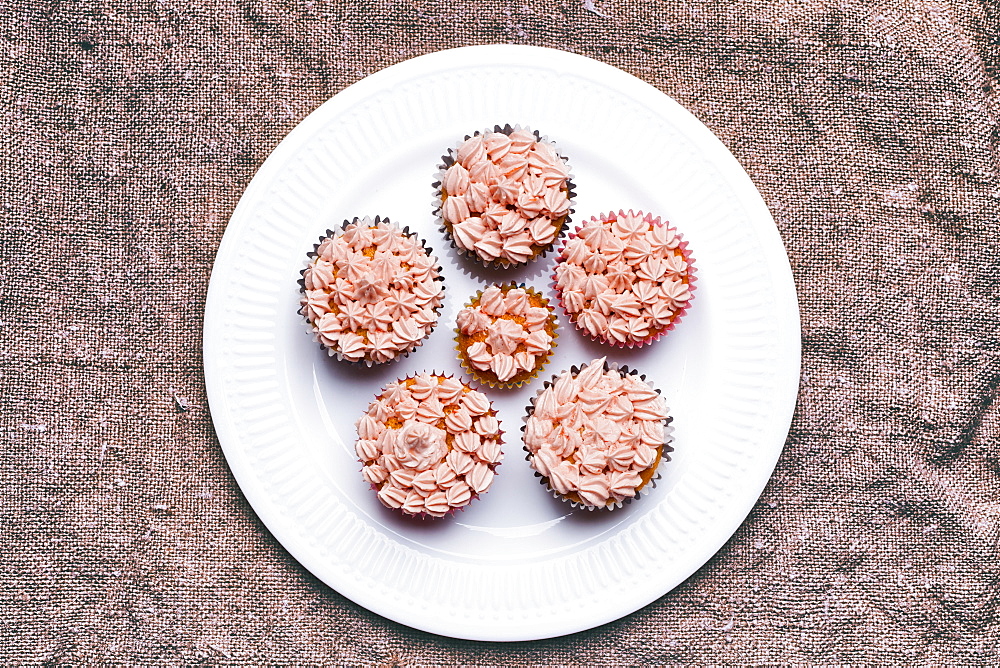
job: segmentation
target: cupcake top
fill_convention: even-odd
[[[568,179],[569,169],[551,144],[540,141],[535,134],[522,128],[507,133],[503,131],[478,133],[464,141],[454,154],[454,161],[445,172],[441,184],[442,205],[441,216],[459,248],[477,255],[486,262],[498,261],[504,264],[517,264],[526,262],[554,241],[570,208]]]
[[[647,215],[631,212],[610,214],[586,221],[566,243],[555,271],[557,288],[567,312],[578,327],[592,337],[623,345],[641,345],[668,329],[684,312],[692,298],[692,271],[686,245],[674,229]]]
[[[605,367],[605,357],[593,361],[574,374],[572,370],[565,371],[538,394],[526,423],[524,441],[532,467],[547,480],[551,491],[589,507],[605,507],[635,496],[638,490],[651,479],[666,440],[667,406],[658,393],[636,375]]]
[[[496,467],[502,459],[500,426],[488,397],[454,378],[424,373],[388,384],[356,424],[359,439],[356,444],[356,452],[363,465],[362,476],[378,493],[378,499],[386,506],[413,515],[425,514],[438,517],[467,504],[490,487]]]
[[[463,359],[472,369],[493,374],[500,384],[523,381],[531,377],[550,354],[554,338],[554,317],[545,299],[533,291],[511,285],[505,286],[491,285],[457,314],[458,340]]]
[[[314,259],[304,272],[302,310],[319,342],[349,361],[370,360],[377,363],[386,362],[415,349],[432,330],[437,322],[444,288],[437,264],[416,236],[401,230],[388,220],[366,218],[347,224],[337,233],[322,240],[316,249]]]

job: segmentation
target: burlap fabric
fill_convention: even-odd
[[[2,347],[2,560],[0,570],[0,655],[8,662],[385,664],[891,662],[995,664],[998,660],[1000,482],[998,196],[997,0],[863,3],[677,2],[346,2],[339,0],[244,2],[7,0],[1,8]],[[542,642],[505,645],[454,641],[393,624],[349,602],[300,568],[260,524],[229,473],[211,424],[201,369],[201,321],[210,268],[229,215],[256,168],[296,122],[347,84],[409,57],[452,46],[509,42],[558,47],[605,61],[647,80],[690,109],[727,144],[751,175],[776,218],[795,272],[803,324],[803,370],[797,413],[774,477],[745,524],[714,558],[679,588],[629,617],[586,633]]]

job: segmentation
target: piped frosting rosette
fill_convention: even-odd
[[[584,334],[594,340],[618,347],[639,347],[654,341],[675,327],[690,306],[693,296],[696,269],[686,242],[676,230],[650,214],[630,211],[604,214],[586,221],[570,234],[561,248],[553,275],[554,287],[571,322]]]
[[[460,361],[465,371],[478,381],[491,387],[520,387],[536,377],[550,357],[556,343],[556,319],[548,300],[530,287],[512,283],[504,285],[492,285],[478,292],[457,315],[456,342]]]
[[[409,515],[441,517],[464,507],[489,489],[502,458],[502,433],[496,412],[486,396],[453,377],[432,373],[422,373],[388,384],[376,397],[356,423],[357,434],[356,453],[363,466],[361,475],[371,486],[382,504]]]
[[[309,259],[300,281],[302,295],[300,311],[316,341],[332,356],[351,362],[363,362],[369,366],[404,357],[417,348],[436,326],[443,297],[444,285],[437,259],[417,235],[377,216],[373,219],[366,217],[344,222],[340,230],[327,232],[309,254]]]
[[[435,184],[434,208],[441,225],[458,251],[488,267],[503,268],[524,264],[545,254],[563,231],[573,210],[573,188],[569,166],[551,141],[527,128],[496,125],[494,130],[477,131],[443,156]]]
[[[657,390],[635,371],[600,358],[580,367],[573,367],[545,383],[527,408],[523,432],[528,461],[541,481],[555,497],[587,510],[614,509],[639,497],[655,486],[658,465],[669,457],[672,430],[666,404]]]

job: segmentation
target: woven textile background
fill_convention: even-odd
[[[275,0],[226,3],[203,0],[6,0],[0,7],[0,389],[0,657],[6,662],[449,664],[571,663],[896,662],[996,664],[1000,659],[1000,403],[1000,184],[998,180],[1000,17],[997,0],[648,2],[611,0],[534,2]],[[804,349],[801,388],[789,439],[773,478],[745,524],[713,559],[679,588],[629,617],[588,632],[546,641],[505,645],[456,641],[410,630],[362,609],[311,577],[263,528],[230,475],[211,424],[202,375],[201,322],[212,261],[229,216],[256,168],[301,118],[347,85],[406,58],[444,48],[498,41],[549,46],[593,57],[632,73],[680,101],[721,138],[746,168],[775,216],[794,270],[801,307]]]

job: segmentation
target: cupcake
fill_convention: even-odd
[[[655,340],[673,328],[687,310],[693,297],[695,268],[686,243],[674,229],[648,214],[619,211],[592,218],[577,228],[562,247],[555,270],[555,287],[566,313],[577,328],[594,340],[620,347],[642,346]]]
[[[493,131],[477,132],[443,157],[436,187],[435,206],[443,227],[457,249],[486,266],[505,268],[526,263],[544,254],[553,244],[570,217],[572,191],[569,168],[554,146],[536,132],[508,126]]]
[[[437,260],[417,236],[385,219],[366,217],[345,223],[340,231],[330,232],[316,245],[301,282],[303,295],[300,310],[316,340],[333,356],[352,362],[382,363],[405,356],[419,346],[435,327],[442,303],[444,287]]]
[[[550,357],[556,337],[556,320],[548,301],[533,289],[511,283],[503,286],[493,285],[478,293],[457,315],[456,339],[460,362],[465,370],[479,382],[494,387],[518,387],[536,376]]]
[[[363,465],[362,476],[371,486],[382,504],[408,515],[440,517],[464,507],[489,489],[502,456],[500,426],[494,409],[486,396],[453,377],[426,373],[389,383],[380,393],[356,423],[359,439],[356,444],[356,454]]]
[[[593,361],[579,369],[575,367],[548,381],[528,408],[524,434],[524,442],[530,465],[555,497],[589,510],[618,508],[625,502],[638,498],[642,490],[652,485],[659,464],[670,453],[667,407],[657,391],[644,381],[644,377],[626,368],[618,369],[602,358]]]

